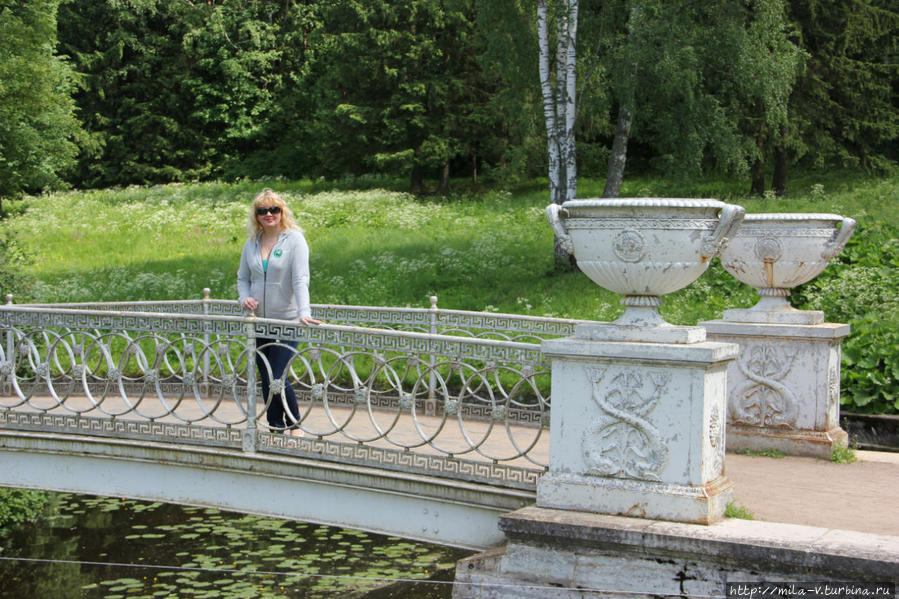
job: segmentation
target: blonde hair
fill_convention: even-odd
[[[259,223],[256,213],[258,207],[278,206],[281,210],[281,215],[280,228],[282,232],[289,229],[302,230],[296,222],[290,209],[278,193],[269,188],[265,188],[255,196],[250,209],[249,218],[247,224],[247,233],[249,238],[254,238],[260,234],[262,227]]]

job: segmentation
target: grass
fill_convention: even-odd
[[[831,462],[838,464],[848,464],[857,461],[857,456],[851,447],[835,447],[831,454]]]
[[[729,502],[725,509],[725,517],[749,520],[754,520],[755,518],[751,511],[735,502]]]
[[[773,449],[758,450],[745,449],[741,450],[738,450],[733,453],[735,453],[748,456],[763,457],[778,459],[785,457],[785,454],[781,450]]]
[[[244,235],[245,207],[256,191],[268,185],[282,191],[305,230],[311,247],[312,297],[318,303],[426,306],[429,295],[439,295],[441,307],[609,320],[621,313],[617,296],[596,286],[580,273],[556,271],[551,260],[552,234],[542,214],[547,195],[542,189],[502,190],[452,197],[417,197],[390,189],[324,190],[312,182],[260,181],[231,184],[207,183],[64,193],[27,198],[12,209],[16,214],[2,225],[15,233],[32,258],[32,272],[39,284],[30,299],[57,301],[168,299],[198,297],[203,287],[210,287],[214,298],[236,297],[234,279]],[[685,289],[666,297],[662,312],[672,322],[690,325],[701,319],[717,317],[725,307],[753,305],[755,292],[725,275],[716,260],[707,276]],[[844,180],[831,195],[798,194],[782,200],[739,198],[748,211],[778,210],[883,213],[887,197],[899,187],[877,194],[882,181]],[[626,195],[711,195],[737,200],[727,183],[712,181],[681,185],[650,179],[638,179],[623,188]],[[598,182],[586,180],[581,185],[584,196],[599,192]]]

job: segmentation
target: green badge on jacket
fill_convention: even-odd
[[[280,257],[282,254],[282,250],[280,249],[276,249],[273,253],[274,257]]]

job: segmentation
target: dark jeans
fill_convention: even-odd
[[[269,368],[273,379],[281,378],[298,345],[298,341],[287,341],[262,338],[257,338],[257,349],[256,362],[260,375],[260,380],[262,388],[262,401],[268,401],[270,387]],[[268,405],[267,416],[269,426],[273,429],[281,429],[291,426],[294,422],[299,420],[299,411],[294,390],[290,384],[289,375],[284,378],[284,387],[283,398],[280,393],[274,395]],[[284,397],[287,405],[294,420],[284,411]]]

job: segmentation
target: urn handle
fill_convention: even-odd
[[[822,258],[829,260],[841,252],[854,232],[856,227],[856,220],[844,216],[840,229],[834,232],[834,237],[825,244],[825,248],[822,254]]]
[[[550,225],[562,248],[570,254],[574,254],[574,248],[570,237],[560,217],[560,213],[564,212],[567,216],[567,211],[557,204],[554,203],[547,206],[545,212]]]
[[[724,244],[732,238],[741,225],[745,214],[745,210],[742,206],[731,204],[725,204],[721,211],[718,224],[712,235],[705,240],[702,247],[701,254],[703,261],[710,259],[716,255]]]

